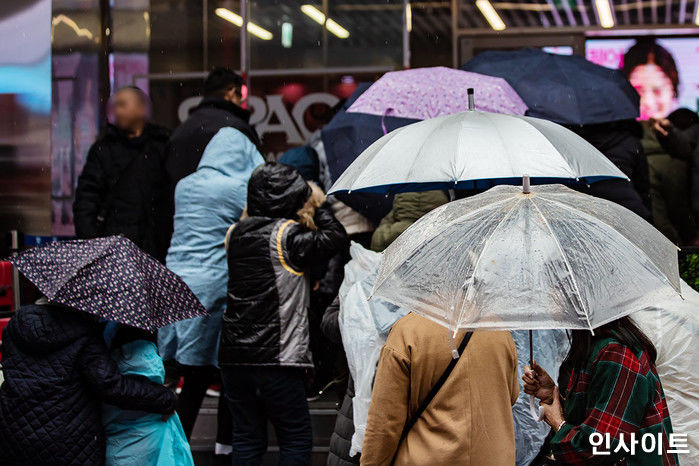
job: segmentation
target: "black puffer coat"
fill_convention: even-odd
[[[193,173],[197,168],[206,147],[215,134],[223,127],[232,127],[240,131],[260,150],[261,146],[259,138],[254,128],[249,124],[250,112],[232,103],[220,98],[212,97],[205,97],[198,106],[192,109],[188,118],[173,132],[168,144],[165,165],[172,193],[178,181]]]
[[[327,466],[348,466],[360,464],[360,453],[352,457],[349,454],[351,446],[351,440],[355,431],[353,417],[353,413],[354,383],[353,378],[349,375],[348,385],[340,408],[337,415],[334,430],[331,436],[327,461]],[[336,297],[323,316],[321,328],[326,337],[335,343],[342,345],[342,340],[338,322],[340,306],[339,301],[339,297]]]
[[[660,142],[666,149],[670,155],[687,161],[690,167],[691,190],[690,195],[693,213],[695,218],[699,219],[699,124],[695,124],[684,130],[681,130],[673,126],[670,130],[668,136],[659,138]]]
[[[315,214],[316,231],[308,229],[295,221],[297,212],[310,196],[310,188],[294,168],[282,164],[270,163],[258,167],[252,174],[248,187],[248,217],[240,221],[231,232],[227,244],[229,276],[227,309],[224,314],[219,355],[219,365],[269,365],[295,367],[312,367],[309,346],[308,312],[310,285],[306,272],[308,268],[324,261],[347,246],[347,238],[343,227],[335,218],[327,205],[321,206]]]
[[[165,387],[154,384],[142,377],[122,376],[109,355],[96,324],[92,323],[80,314],[49,305],[31,305],[19,309],[3,332],[3,355],[2,364],[5,380],[0,389],[0,465],[100,465],[104,463],[105,443],[101,420],[101,403],[106,402],[125,409],[143,410],[158,413],[170,413],[174,411],[176,396]]]
[[[76,234],[79,238],[93,238],[120,234],[128,238],[150,255],[163,263],[169,245],[168,224],[172,222],[167,213],[168,192],[164,168],[165,151],[170,132],[164,127],[148,124],[140,137],[129,138],[115,126],[109,124],[89,151],[85,165],[78,181],[73,209]]]
[[[650,206],[650,181],[647,161],[641,144],[642,128],[636,121],[621,121],[617,122],[571,128],[601,152],[629,178],[630,182],[623,180],[606,180],[597,182],[590,185],[589,194],[612,201],[627,208],[648,221],[651,219]]]

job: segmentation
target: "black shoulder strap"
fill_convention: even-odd
[[[432,400],[437,394],[451,373],[463,354],[466,347],[473,333],[474,332],[467,332],[463,338],[458,349],[459,358],[453,358],[445,370],[427,395],[422,402],[419,407],[406,423],[402,432],[393,457],[391,464],[394,464],[398,451],[402,443],[407,436],[409,432],[422,415]]]

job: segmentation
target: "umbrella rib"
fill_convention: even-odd
[[[411,178],[415,169],[416,165],[420,158],[420,154],[421,154],[424,147],[431,138],[434,132],[441,129],[442,125],[437,125],[431,129],[420,145],[420,148],[418,149],[416,157],[414,158],[410,167],[407,174],[406,178],[409,179]],[[451,114],[444,120],[450,120]]]
[[[464,284],[465,286],[470,281],[472,285],[475,281],[476,273],[483,257],[483,253],[486,249],[497,231],[498,231],[505,221],[509,218],[516,208],[521,203],[523,199],[519,199],[502,218],[485,241],[473,269],[471,276]],[[456,321],[456,328],[458,329],[460,325],[460,322],[465,312],[464,306],[462,306],[459,312],[459,315]],[[456,302],[456,296],[452,301],[452,308]],[[465,301],[467,296],[463,296]],[[466,295],[468,295],[467,291]]]
[[[97,253],[90,257],[90,260],[84,264],[73,273],[66,277],[60,285],[56,289],[54,294],[54,298],[58,296],[62,290],[67,287],[69,283],[76,279],[81,273],[84,269],[88,267],[96,261],[106,256],[109,251],[113,246],[113,242],[110,242],[104,246],[100,244],[101,248],[99,249]]]
[[[594,330],[591,325],[589,318],[589,311],[584,302],[574,273],[566,255],[554,231],[534,200],[534,197],[529,197],[530,201],[539,214],[554,240],[568,270],[575,290],[576,291],[590,331],[594,334]]]
[[[561,151],[551,140],[546,133],[542,131],[533,124],[527,119],[532,117],[518,117],[523,121],[532,128],[540,135],[545,139],[564,164],[571,179],[579,179],[579,174],[574,171],[570,161],[563,155]]]
[[[641,255],[648,256],[640,247],[630,240],[617,229],[613,226],[601,219],[593,216],[583,211],[571,207],[554,199],[546,198],[547,201],[554,203],[568,210],[576,213],[594,222],[598,222],[605,225],[627,240]],[[651,260],[650,262],[657,271],[661,274],[671,287],[677,291],[681,295],[681,291],[673,285],[662,270]]]
[[[501,147],[505,148],[503,141],[504,139],[499,127],[495,124],[491,124],[493,128],[499,137],[499,141],[498,142]],[[513,162],[512,158],[509,156],[507,160],[513,174],[517,176]],[[492,122],[492,116],[487,114],[485,115],[489,122]],[[527,173],[519,173],[519,175],[523,176]],[[519,168],[521,167],[516,167]]]

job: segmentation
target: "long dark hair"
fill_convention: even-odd
[[[570,349],[565,359],[561,365],[559,380],[559,386],[564,390],[572,373],[585,365],[591,355],[592,348],[596,342],[602,339],[612,337],[624,346],[637,350],[641,350],[646,352],[651,362],[655,363],[657,356],[656,348],[651,341],[629,316],[626,316],[608,323],[596,329],[594,335],[588,330],[572,330],[570,336]]]
[[[622,70],[622,72],[628,79],[633,71],[637,66],[653,63],[660,67],[664,73],[670,80],[673,86],[674,94],[677,98],[679,82],[679,75],[675,61],[671,53],[666,49],[657,43],[654,38],[643,38],[638,40],[633,46],[628,49],[624,56]]]

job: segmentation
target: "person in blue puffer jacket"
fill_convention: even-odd
[[[175,189],[174,231],[166,261],[167,267],[182,278],[208,311],[209,315],[175,323],[158,331],[158,346],[164,361],[174,361],[185,380],[178,401],[177,410],[187,437],[191,436],[198,412],[207,389],[218,373],[217,355],[222,315],[225,309],[228,274],[224,241],[227,229],[239,220],[247,201],[247,184],[253,170],[265,162],[250,139],[237,129],[226,127],[219,130],[207,145],[196,172],[180,180]],[[221,433],[221,445],[230,444],[229,433]],[[226,405],[219,402],[219,411],[225,414]],[[226,425],[230,422],[219,422]]]
[[[189,445],[177,414],[166,416],[131,410],[124,410],[112,405],[103,404],[102,419],[106,440],[105,466],[123,466],[136,464],[144,466],[194,466],[193,460]],[[142,330],[127,326],[119,326],[110,344],[112,358],[117,364],[122,375],[142,376],[157,384],[163,384],[165,375],[164,365],[158,353],[155,335]]]

